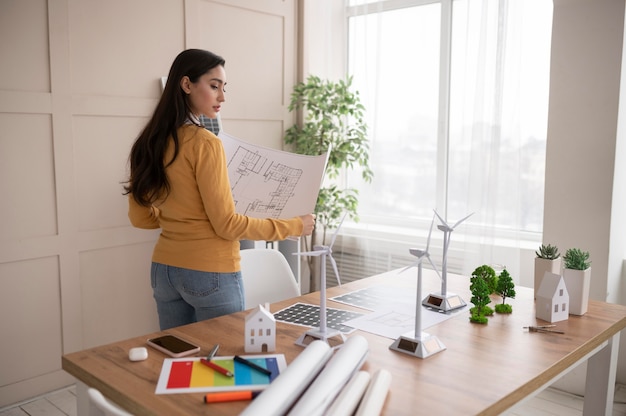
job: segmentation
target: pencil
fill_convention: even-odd
[[[208,356],[207,355],[207,360],[209,360],[213,359],[217,352],[219,348],[219,344],[216,344],[210,352]]]
[[[228,377],[233,377],[233,373],[227,369],[216,364],[211,361],[202,358],[200,361],[203,364],[224,375]]]

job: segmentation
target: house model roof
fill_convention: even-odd
[[[273,315],[269,310],[269,304],[266,308],[262,305],[259,305],[248,314],[247,315],[245,319],[246,323],[252,320],[258,321],[260,315],[272,321],[276,321]]]
[[[552,298],[559,285],[562,278],[561,275],[549,272],[546,272],[542,280],[538,291],[537,292],[537,297],[546,298]],[[567,289],[564,287],[565,291]]]

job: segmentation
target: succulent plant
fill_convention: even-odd
[[[569,248],[563,257],[564,267],[568,269],[579,270],[585,270],[590,267],[591,263],[589,260],[590,255],[589,252],[584,252],[577,248]]]
[[[549,244],[547,245],[542,244],[539,248],[539,249],[540,250],[535,252],[537,257],[540,258],[552,260],[556,259],[560,257],[560,254],[557,247]]]

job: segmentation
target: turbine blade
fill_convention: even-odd
[[[452,228],[453,229],[455,228],[461,223],[473,215],[475,213],[470,213],[470,214],[460,220],[456,222]]]
[[[443,219],[436,211],[437,210],[433,210],[435,214],[439,219],[444,226],[448,228],[450,228],[448,224]]]
[[[332,256],[331,254],[330,256],[328,256],[331,262],[331,264],[335,273],[339,286],[341,287],[341,281],[336,262]]]
[[[430,240],[431,240],[432,231],[435,219],[435,215],[433,215],[427,241],[426,250],[427,253],[429,249]]]
[[[409,269],[417,266],[417,262],[415,262],[407,266],[398,272],[398,274],[400,274]]]
[[[443,279],[439,271],[434,263],[431,259],[430,256],[427,256],[427,258],[429,262],[437,274],[441,282]]]
[[[332,248],[337,237],[339,231],[347,215],[347,211],[346,211],[343,216],[337,228],[334,233],[329,246],[330,247]]]

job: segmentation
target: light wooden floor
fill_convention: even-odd
[[[583,402],[582,397],[549,387],[534,398],[527,402],[521,408],[516,408],[503,414],[507,416],[582,416]],[[615,390],[613,416],[626,416],[626,386],[618,384]]]
[[[75,386],[59,390],[7,408],[0,409],[0,416],[77,416],[76,405],[76,395]],[[582,415],[583,402],[582,398],[553,388],[548,388],[520,408],[505,413],[506,416],[575,416]],[[626,386],[617,384],[615,392],[615,402],[613,416],[626,416]]]
[[[77,416],[77,410],[76,389],[74,385],[66,388],[51,392],[43,396],[37,397],[25,402],[19,403],[11,407],[0,409],[0,416]]]

